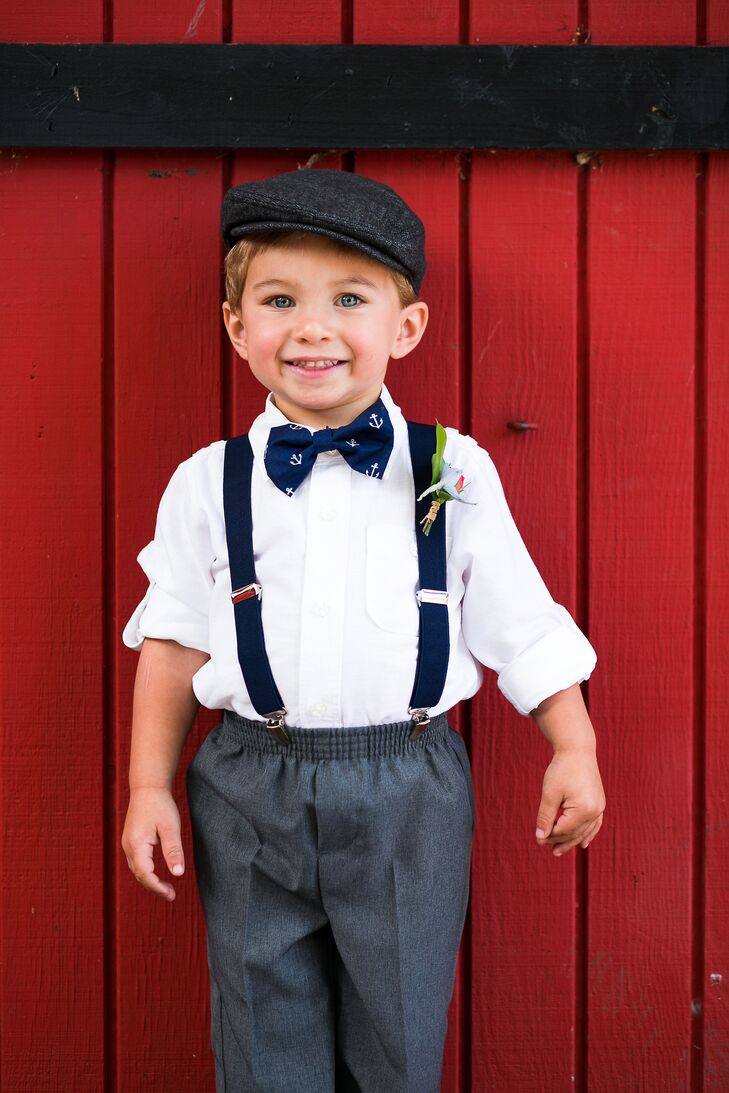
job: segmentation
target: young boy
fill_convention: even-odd
[[[498,672],[498,686],[521,714],[532,714],[556,751],[545,775],[536,842],[560,855],[595,838],[605,808],[594,737],[578,684],[594,670],[596,654],[565,608],[552,600],[512,520],[494,464],[474,440],[449,427],[444,455],[453,499],[429,511],[434,428],[408,424],[383,383],[389,362],[411,353],[424,334],[429,310],[418,294],[425,270],[423,224],[390,187],[347,172],[305,169],[234,187],[223,198],[222,229],[227,248],[224,319],[231,343],[269,394],[247,437],[215,442],[179,464],[161,499],[154,538],[137,556],[150,586],[124,630],[124,643],[141,651],[134,696],[129,805],[122,843],[131,871],[148,890],[173,900],[175,891],[155,873],[152,850],[157,841],[173,875],[184,872],[180,819],[170,788],[198,704],[225,711],[190,763],[187,776],[196,875],[206,921],[216,1090],[282,1093],[437,1093],[458,948],[466,912],[475,811],[470,766],[463,739],[446,723],[449,709],[478,691],[484,664]]]

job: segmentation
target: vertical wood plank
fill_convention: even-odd
[[[706,263],[703,308],[705,371],[704,400],[696,409],[703,415],[703,453],[706,458],[703,521],[697,521],[700,539],[697,548],[702,558],[705,581],[705,616],[702,635],[705,688],[705,753],[704,757],[705,815],[699,818],[704,826],[705,846],[703,903],[705,935],[699,942],[702,947],[701,979],[704,1022],[703,1033],[703,1088],[706,1093],[721,1093],[729,1084],[729,883],[726,876],[729,859],[729,755],[726,726],[729,722],[729,684],[725,667],[729,659],[729,633],[726,622],[729,611],[729,496],[726,486],[726,468],[729,463],[729,371],[726,364],[729,359],[729,152],[714,152],[699,158],[707,171],[703,193],[705,202],[704,241]],[[710,46],[729,46],[729,10],[723,0],[708,0],[704,9],[703,40]]]
[[[177,895],[172,904],[142,889],[130,873],[119,844],[129,797],[128,774],[133,682],[138,656],[121,645],[120,632],[148,583],[135,558],[153,535],[157,504],[174,468],[193,451],[221,437],[221,351],[219,298],[222,275],[221,246],[218,223],[223,161],[213,150],[121,150],[115,154],[112,183],[113,217],[107,262],[107,289],[113,326],[114,404],[107,413],[113,429],[115,534],[118,609],[113,620],[118,683],[116,712],[118,825],[113,847],[118,865],[115,929],[116,993],[112,1027],[116,1084],[129,1093],[151,1089],[166,1093],[186,1088],[214,1088],[210,1041],[206,953],[195,881],[184,775],[195,744],[219,718],[214,711],[201,710],[186,745],[172,790],[180,812],[186,871],[181,878],[171,878],[158,845],[154,854],[158,874],[172,883]],[[222,0],[185,7],[164,1],[151,6],[135,0],[116,0],[113,13],[113,41],[221,41]]]
[[[472,364],[473,434],[493,457],[521,535],[555,600],[563,604],[587,631],[576,597],[583,576],[577,499],[582,470],[578,441],[578,167],[569,152],[474,152],[471,201]],[[541,1093],[579,1088],[581,1012],[576,1012],[575,990],[580,981],[579,918],[575,918],[580,865],[574,852],[561,861],[539,851],[533,840],[543,772],[552,754],[533,720],[523,718],[503,699],[491,674],[473,704],[474,753],[483,822],[475,846],[473,906],[473,1088],[495,1088],[516,1093]],[[511,4],[471,2],[469,40],[474,43],[567,44],[579,39],[580,5],[528,2],[516,11]],[[536,431],[514,432],[506,423],[520,419],[538,424]]]
[[[729,371],[729,195],[729,154],[713,152],[708,158],[706,194],[706,288],[704,312],[707,374],[705,412],[707,466],[705,524],[705,538],[699,545],[704,557],[706,577],[706,614],[704,634],[706,669],[706,742],[705,765],[706,791],[705,840],[705,930],[703,963],[704,1041],[705,1062],[704,1083],[705,1093],[722,1093],[729,1085],[729,882],[727,868],[729,861],[729,752],[726,727],[729,722],[729,688],[725,666],[729,661],[729,631],[725,622],[729,614],[729,494],[726,483],[726,469],[729,464]]]
[[[98,152],[7,150],[0,160],[0,305],[4,342],[2,417],[1,644],[2,737],[0,741],[2,890],[0,914],[3,958],[0,972],[3,1019],[0,1033],[3,1089],[44,1093],[63,1088],[95,1093],[102,1087],[104,1059],[104,1000],[103,717],[105,680],[101,610],[102,568],[101,348],[100,269],[101,179]]]
[[[104,969],[104,629],[100,606],[103,581],[103,493],[100,412],[102,389],[101,247],[102,156],[94,150],[49,152],[4,148],[0,157],[0,300],[5,352],[2,409],[2,528],[0,535],[2,646],[0,677],[3,711],[0,745],[0,853],[4,878],[0,915],[2,1027],[0,1033],[0,1084],[3,1089],[44,1093],[63,1088],[93,1093],[103,1087],[105,1026]],[[5,5],[0,14],[0,36],[5,41],[97,41],[103,33],[103,6],[95,0],[40,9],[18,4]],[[52,124],[53,86],[48,82],[47,124]]]
[[[693,794],[699,784],[693,766],[698,736],[694,671],[694,407],[696,353],[695,304],[695,205],[697,157],[682,152],[606,154],[602,169],[590,173],[589,230],[590,387],[590,618],[603,665],[589,691],[595,724],[604,726],[602,753],[610,803],[606,828],[590,857],[589,976],[589,1088],[599,1093],[629,1079],[645,1091],[692,1087],[692,998],[694,913],[695,848],[701,853],[693,818]],[[697,12],[676,2],[657,11],[599,0],[589,7],[593,44],[694,44]]]
[[[576,197],[578,168],[566,154],[545,153],[487,154],[474,156],[471,206],[472,274],[473,434],[490,453],[500,473],[509,505],[528,549],[554,598],[574,614],[577,563],[575,494],[576,462]],[[542,775],[552,754],[532,718],[524,718],[503,699],[490,672],[473,704],[473,748],[481,821],[475,844],[473,904],[473,1088],[525,1091],[566,1090],[573,1087],[574,883],[575,855],[559,860],[537,848],[534,838]],[[537,430],[515,433],[506,423],[521,419],[537,424]]]
[[[689,1088],[691,949],[693,536],[694,220],[695,156],[676,152],[669,155],[611,154],[591,177],[589,219],[590,382],[590,611],[596,648],[602,651],[603,666],[590,685],[591,712],[602,733],[601,755],[611,804],[605,828],[590,855],[589,1089],[609,1093],[628,1079],[644,1091]]]
[[[116,538],[119,609],[114,628],[117,636],[148,584],[135,560],[138,552],[152,538],[158,501],[176,464],[220,435],[220,340],[218,330],[219,259],[218,220],[220,166],[205,153],[139,151],[118,156],[114,176],[113,267],[116,416],[114,421]],[[128,1090],[176,1091],[189,1082],[201,1089],[209,1085],[209,1043],[202,1019],[206,989],[204,939],[197,928],[198,907],[183,775],[191,746],[189,740],[172,789],[181,815],[186,871],[181,878],[171,878],[158,846],[154,853],[159,876],[172,882],[177,897],[172,904],[145,890],[134,880],[119,849],[116,931],[117,983],[117,1080]],[[118,747],[117,751],[119,826],[113,850],[118,848],[129,798],[128,775],[133,682],[138,658],[118,641]],[[203,710],[194,731],[203,733],[214,724],[215,713]]]

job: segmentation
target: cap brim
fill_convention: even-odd
[[[240,239],[250,235],[268,231],[305,231],[331,238],[363,253],[375,260],[403,274],[412,281],[414,276],[400,263],[375,247],[344,234],[305,223],[285,222],[277,221],[273,222],[258,222],[251,224],[235,226],[227,234],[226,241],[233,240],[227,244],[231,247]]]

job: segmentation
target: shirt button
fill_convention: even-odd
[[[320,601],[313,606],[314,613],[320,617],[324,617],[328,615],[330,610],[330,605],[324,601]]]
[[[331,508],[322,508],[319,513],[321,519],[323,520],[330,521],[336,517],[336,511]]]
[[[327,706],[323,703],[318,703],[313,705],[309,708],[309,712],[311,716],[317,717],[321,717],[325,714],[327,710]]]

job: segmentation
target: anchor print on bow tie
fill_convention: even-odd
[[[350,423],[342,426],[321,428],[308,432],[309,427],[290,422],[270,429],[264,452],[264,465],[270,481],[288,497],[293,497],[316,463],[319,454],[326,452],[337,452],[351,469],[371,479],[381,479],[386,471],[394,446],[394,427],[387,408],[382,399],[377,399]]]

